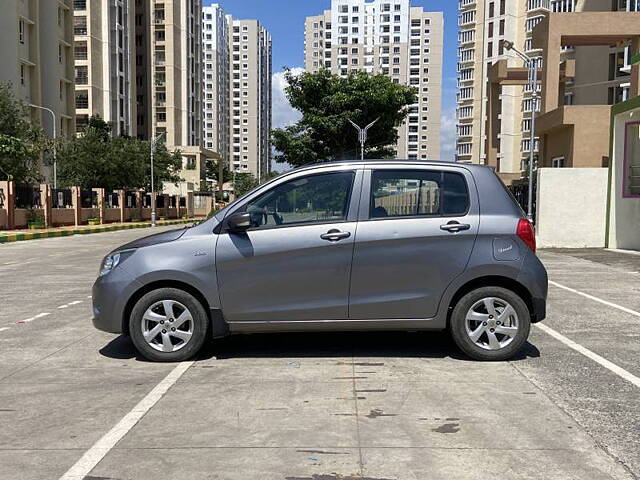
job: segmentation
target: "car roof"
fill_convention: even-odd
[[[432,166],[457,167],[466,168],[470,170],[483,169],[492,168],[483,165],[445,161],[422,160],[416,159],[368,159],[362,160],[357,159],[353,160],[339,160],[320,162],[301,166],[287,172],[287,173],[298,172],[306,170],[320,169],[324,167],[345,166],[357,166],[363,168],[370,166],[381,165],[392,165],[396,164],[401,165]]]

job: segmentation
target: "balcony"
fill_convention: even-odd
[[[527,13],[532,12],[540,10],[543,11],[551,11],[551,0],[528,0],[527,5]]]

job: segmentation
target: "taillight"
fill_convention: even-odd
[[[516,231],[517,236],[534,252],[536,251],[536,243],[534,227],[529,220],[523,218],[519,220]]]

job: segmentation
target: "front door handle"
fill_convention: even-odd
[[[333,242],[350,237],[350,232],[342,232],[336,229],[332,229],[327,232],[327,233],[320,235],[320,239],[327,240]]]
[[[461,231],[470,229],[471,226],[468,224],[462,224],[456,221],[452,221],[440,226],[440,229],[446,231],[455,233]]]

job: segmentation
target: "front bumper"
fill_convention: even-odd
[[[122,333],[123,329],[123,317],[127,302],[131,297],[142,285],[131,277],[122,266],[118,267],[106,275],[97,278],[92,289],[92,304],[93,317],[92,322],[96,329],[111,333]]]

